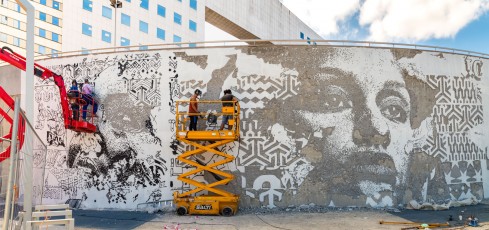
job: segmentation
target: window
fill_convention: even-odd
[[[191,20],[189,20],[189,29],[195,32],[197,31],[197,26],[196,22],[195,22]]]
[[[140,21],[139,24],[139,29],[141,32],[148,33],[148,23],[144,22],[145,21]]]
[[[141,0],[140,7],[144,9],[148,10],[149,6],[149,0]]]
[[[112,18],[112,9],[108,7],[104,6],[102,6],[102,16],[107,18],[110,19]]]
[[[180,37],[176,35],[174,35],[173,38],[173,42],[181,42],[181,37]]]
[[[59,35],[58,34],[53,32],[52,35],[52,40],[56,42],[59,42]]]
[[[311,38],[307,37],[307,43],[310,44],[310,39]]]
[[[51,57],[58,57],[58,51],[53,49],[51,51],[52,56],[51,54]]]
[[[174,15],[174,22],[181,25],[181,15],[175,12]]]
[[[164,6],[158,5],[157,8],[157,13],[159,16],[166,17],[166,8]]]
[[[80,53],[85,54],[89,54],[90,52],[87,48],[83,48],[82,46],[81,50],[83,51]]]
[[[130,44],[130,40],[126,38],[122,37],[121,36],[121,41],[120,42],[121,46],[129,46]]]
[[[5,42],[7,42],[7,35],[2,33],[0,33],[0,41]]]
[[[53,1],[52,8],[57,9],[55,10],[60,10],[60,3],[56,1]]]
[[[45,5],[46,5],[46,0],[40,0],[40,4]]]
[[[43,46],[39,45],[38,50],[39,53],[41,54],[45,54],[45,49],[47,49]]]
[[[13,45],[18,46],[19,48],[20,44],[20,39],[16,37],[14,37],[13,40]]]
[[[39,34],[37,34],[41,37],[45,38],[46,36],[46,30],[44,29],[39,28]]]
[[[59,18],[58,18],[54,16],[52,16],[52,24],[58,26],[59,26]]]
[[[123,13],[121,13],[121,24],[125,25],[130,26],[130,22],[131,18],[130,16]]]
[[[15,11],[20,12],[21,12],[21,8],[19,4],[17,4],[17,10]]]
[[[132,0],[127,0],[125,1],[130,3],[131,1]]]
[[[302,32],[300,32],[300,38],[303,39],[304,39],[304,33]]]
[[[189,3],[190,8],[195,9],[193,10],[197,10],[197,0],[190,0]]]
[[[46,21],[46,13],[43,12],[39,12],[39,19],[43,21]]]
[[[21,24],[19,20],[15,20],[14,18],[13,23],[14,21],[14,27],[18,28],[16,29],[21,29]]]
[[[8,24],[8,17],[6,16],[0,16],[0,23],[4,24]]]
[[[196,47],[196,44],[195,43],[191,43],[190,42],[189,47]]]
[[[160,40],[165,40],[165,30],[158,28],[157,29],[157,38],[162,39]]]
[[[102,30],[102,41],[109,43],[111,43],[111,33],[104,30]]]
[[[92,1],[90,0],[83,0],[83,9],[84,9],[88,11],[92,12]]]
[[[92,36],[92,26],[84,23],[82,23],[82,34],[89,36]]]
[[[140,46],[139,45],[139,50],[147,50],[148,48],[148,46],[139,44]]]

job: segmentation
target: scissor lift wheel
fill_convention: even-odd
[[[177,214],[181,216],[184,215],[188,214],[187,213],[187,208],[183,206],[181,206],[177,208]]]
[[[234,210],[230,207],[227,206],[223,208],[221,212],[221,215],[226,216],[230,216],[234,215]]]

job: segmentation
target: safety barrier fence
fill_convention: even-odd
[[[10,139],[3,139],[1,146],[3,151],[10,146],[10,156],[3,156],[3,160],[0,164],[0,169],[1,173],[0,177],[1,181],[0,196],[0,224],[2,229],[19,229],[22,223],[22,211],[29,207],[33,207],[42,203],[44,177],[47,153],[47,147],[36,133],[34,128],[27,118],[25,114],[20,108],[19,98],[17,99],[15,105],[14,111],[9,111],[6,115],[10,116],[13,120],[12,129],[5,123],[6,119],[2,119],[1,126],[2,136],[12,130],[12,135]],[[23,122],[25,128],[19,130],[19,122]],[[30,201],[30,205],[25,205],[25,200]],[[24,140],[22,146],[20,140]],[[33,170],[27,170],[30,166]]]
[[[193,42],[169,43],[132,46],[113,47],[107,48],[79,50],[52,54],[48,54],[36,56],[36,60],[46,59],[56,57],[62,57],[82,55],[119,52],[150,50],[175,49],[182,48],[186,48],[221,47],[248,46],[265,46],[282,45],[313,46],[347,47],[360,47],[383,48],[393,48],[440,52],[473,56],[485,58],[489,58],[489,54],[478,52],[459,49],[436,46],[413,44],[381,42],[362,41],[344,40],[268,40],[252,39],[250,40],[237,40]]]

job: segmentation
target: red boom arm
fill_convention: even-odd
[[[93,124],[83,121],[74,120],[70,117],[72,112],[69,106],[67,94],[64,82],[63,77],[54,73],[48,69],[44,67],[34,63],[34,75],[38,76],[44,80],[51,78],[53,78],[54,81],[59,90],[60,94],[64,124],[66,129],[71,129],[75,131],[84,132],[95,132],[96,128]],[[16,67],[26,72],[26,61],[24,57],[14,52],[8,47],[3,47],[0,51],[0,59],[7,62]]]

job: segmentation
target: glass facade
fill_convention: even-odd
[[[190,8],[195,9],[193,10],[197,10],[197,0],[190,0],[189,3]]]
[[[46,30],[41,28],[39,28],[39,34],[37,34],[41,37],[46,38]]]
[[[140,21],[139,24],[139,31],[146,33],[148,33],[148,23],[144,22],[145,21]]]
[[[197,26],[196,22],[195,22],[191,20],[189,20],[189,29],[195,32],[197,31]]]
[[[40,45],[39,44],[38,50],[40,54],[45,54],[46,48],[44,46]]]
[[[108,7],[104,6],[102,6],[102,16],[109,19],[112,19],[112,9]]]
[[[20,38],[14,37],[13,40],[13,45],[18,46],[20,46]]]
[[[83,9],[88,11],[92,12],[92,1],[90,0],[83,0]]]
[[[46,20],[47,16],[46,18],[46,13],[42,12],[39,12],[39,19],[43,21],[47,21]]]
[[[107,31],[103,30],[102,31],[102,41],[109,43],[111,43],[111,33]]]
[[[149,0],[139,0],[141,1],[140,6],[142,8],[148,10],[149,8]]]
[[[59,18],[58,18],[54,16],[52,18],[52,24],[57,26],[61,25],[59,23]]]
[[[92,36],[92,26],[84,23],[82,23],[82,34],[89,36]]]
[[[181,25],[182,18],[181,15],[175,12],[174,13],[174,22],[177,24]]]
[[[130,40],[126,38],[122,37],[121,38],[120,45],[123,46],[130,46]]]
[[[56,42],[59,42],[59,35],[56,33],[52,32],[52,40]]]
[[[130,26],[131,17],[130,16],[123,13],[121,13],[121,24],[125,25]]]
[[[157,38],[162,39],[160,40],[165,40],[165,30],[158,28],[157,29]]]
[[[182,40],[180,36],[174,35],[173,36],[173,42],[181,42],[181,40]]]
[[[60,3],[56,1],[53,1],[52,7],[57,10],[60,10]]]
[[[202,19],[202,11],[198,16],[198,0],[165,0],[138,0],[134,1],[128,0],[118,0],[124,2],[123,7],[117,16],[115,16],[116,11],[109,5],[110,1],[105,0],[101,1],[85,0],[64,2],[59,0],[30,0],[37,3],[41,11],[36,12],[37,19],[53,25],[41,24],[36,27],[36,36],[53,41],[45,44],[45,54],[50,54],[55,50],[61,52],[61,45],[64,41],[69,47],[75,42],[76,49],[80,49],[82,43],[76,45],[78,41],[68,41],[73,35],[63,38],[64,27],[76,27],[67,30],[75,33],[75,39],[80,36],[79,31],[81,23],[81,34],[94,38],[93,40],[84,38],[88,49],[95,47],[106,47],[106,43],[115,44],[118,39],[121,46],[130,46],[132,41],[132,45],[136,45],[140,42],[144,44],[170,42],[182,42],[183,38],[191,41],[198,40],[196,36],[203,36],[197,28]],[[26,40],[11,35],[0,33],[6,42],[21,47],[25,47]],[[14,28],[25,31],[27,24],[16,19],[8,18],[7,25]],[[71,13],[80,13],[81,22],[64,22],[62,18]],[[13,11],[18,10],[24,13],[14,0],[5,0],[14,4],[10,7]],[[114,32],[114,24],[118,24],[117,32],[122,34],[117,34],[112,42],[112,32]],[[136,24],[131,28],[131,17],[136,17]],[[120,21],[111,22],[111,18],[118,19],[120,15]],[[39,48],[39,42],[35,47],[37,52]],[[189,44],[190,47],[195,47],[195,44]],[[174,23],[181,26],[172,26]],[[166,16],[168,9],[168,22]],[[173,12],[173,24],[171,18]],[[201,12],[204,5],[201,5]],[[168,33],[168,41],[166,36]],[[100,18],[110,19],[105,20]]]
[[[166,17],[166,8],[164,6],[158,5],[157,6],[157,13],[159,16]]]

